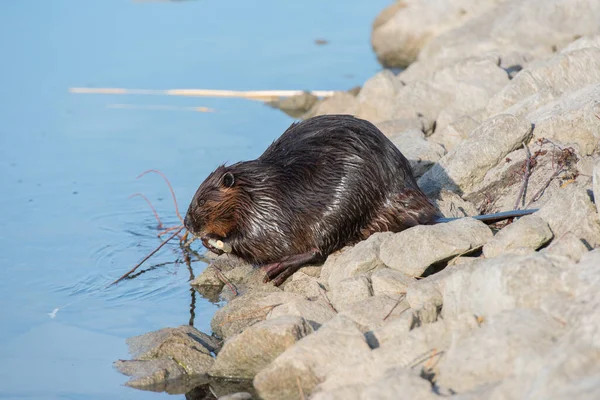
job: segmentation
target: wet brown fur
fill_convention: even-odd
[[[219,167],[200,185],[190,205],[185,221],[187,229],[207,242],[209,238],[223,240],[232,246],[232,253],[251,263],[259,265],[270,264],[273,277],[288,269],[285,276],[305,262],[321,262],[332,252],[382,231],[397,232],[415,225],[432,223],[439,215],[438,210],[418,187],[407,159],[372,123],[346,115],[329,115],[315,117],[293,125],[257,159]],[[220,252],[209,245],[211,251]]]

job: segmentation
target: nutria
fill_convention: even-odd
[[[408,161],[391,141],[370,122],[347,115],[326,115],[311,118],[299,123],[294,123],[256,160],[240,162],[229,166],[221,165],[205,179],[193,197],[185,219],[185,227],[193,234],[199,237],[208,249],[219,254],[223,252],[213,245],[215,239],[226,243],[231,253],[250,263],[264,267],[266,274],[265,282],[271,280],[278,286],[302,266],[309,263],[322,263],[330,253],[366,238],[376,232],[388,231],[397,232],[419,224],[430,224],[443,221],[439,211],[419,188]]]

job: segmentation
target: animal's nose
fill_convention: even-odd
[[[185,218],[184,219],[184,225],[187,230],[191,230],[192,220],[189,214],[186,214]]]

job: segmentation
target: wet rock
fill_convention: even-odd
[[[203,272],[190,282],[193,288],[210,301],[217,302],[222,299],[230,299],[235,296],[230,287],[226,286],[225,281],[229,282],[239,294],[250,290],[255,290],[268,292],[281,290],[272,285],[263,283],[264,273],[261,269],[253,266],[236,257],[225,254],[219,256],[209,265],[205,268]]]
[[[465,140],[452,151],[447,154],[418,180],[420,186],[428,195],[434,195],[444,188],[449,190],[467,192],[483,179],[488,170],[499,163],[507,154],[519,147],[530,137],[532,129],[531,125],[510,115],[498,115],[484,122],[470,134],[469,138]]]
[[[284,112],[294,118],[298,118],[302,116],[312,108],[319,100],[319,98],[309,92],[303,92],[302,94],[278,99],[267,103],[267,104]]]
[[[114,363],[114,367],[123,374],[132,378],[125,385],[135,388],[154,391],[162,391],[171,390],[170,385],[175,381],[183,379],[186,375],[185,369],[178,364],[177,362],[167,358],[152,360],[119,360]]]
[[[373,291],[373,295],[392,295],[405,294],[410,285],[416,282],[416,279],[396,270],[389,268],[383,268],[373,273],[370,278]]]
[[[340,311],[339,315],[347,317],[354,321],[361,330],[365,333],[384,325],[388,320],[392,320],[401,316],[410,311],[410,307],[402,295],[381,295],[379,296],[373,296],[363,300],[357,301],[345,307],[344,311]]]
[[[490,229],[483,223],[471,218],[463,218],[449,223],[425,226],[416,226],[395,234],[387,239],[381,244],[380,253],[381,260],[389,267],[414,277],[421,276],[429,266],[437,262],[447,260],[455,256],[483,246],[493,235]]]
[[[367,239],[358,243],[354,246],[344,248],[340,252],[330,255],[323,265],[320,280],[327,288],[333,288],[342,280],[363,274],[368,274],[378,269],[383,267],[383,263],[379,258],[379,248],[382,241],[394,234],[389,232],[375,233]]]
[[[130,338],[127,341],[130,353],[135,360],[120,360],[115,363],[115,367],[122,373],[133,377],[127,384],[131,386],[153,390],[166,390],[168,386],[179,385],[173,381],[193,376],[205,374],[214,362],[211,352],[217,352],[220,344],[216,339],[201,332],[190,326],[183,326],[176,328],[165,328],[161,330]]]
[[[548,225],[544,220],[534,215],[529,215],[521,218],[502,229],[487,243],[483,247],[483,253],[485,257],[490,258],[495,257],[504,253],[515,252],[529,251],[536,250],[548,242],[554,237]]]
[[[285,399],[297,397],[300,390],[308,396],[320,382],[324,381],[333,370],[343,364],[357,362],[367,357],[371,351],[362,333],[350,319],[342,316],[338,316],[321,327],[317,332],[302,339],[275,359],[271,364],[256,375],[253,383],[260,396],[266,400],[273,399]]]
[[[425,139],[425,135],[421,130],[413,129],[391,136],[390,140],[400,149],[403,154],[409,161],[415,177],[419,177],[445,154],[444,148],[440,145]]]
[[[272,362],[276,357],[303,337],[313,332],[312,328],[302,317],[288,316],[265,320],[245,329],[242,333],[230,337],[224,344],[209,372],[211,376],[230,378],[252,379],[258,372]]]
[[[275,307],[273,309],[268,315],[268,319],[281,317],[282,316],[298,316],[304,318],[312,327],[315,330],[319,329],[321,325],[333,318],[336,314],[336,311],[330,303],[326,293],[323,292],[319,297],[315,299],[297,298],[293,300]]]
[[[588,193],[589,185],[579,185],[574,183],[567,186],[553,195],[551,199],[535,214],[547,222],[555,236],[559,237],[569,232],[574,234],[583,241],[586,246],[591,249],[600,245],[600,220],[596,209],[592,203]]]
[[[352,303],[366,299],[372,295],[371,283],[367,277],[361,275],[345,279],[341,281],[329,292],[328,296],[334,308],[339,312],[349,307]]]
[[[564,257],[572,262],[578,262],[584,254],[588,252],[587,248],[577,236],[571,232],[566,232],[565,234],[553,240],[551,244],[541,252],[555,256]]]
[[[517,308],[539,308],[543,301],[547,296],[562,292],[569,293],[572,289],[563,280],[563,271],[568,265],[557,266],[552,259],[540,253],[532,253],[528,255],[503,255],[490,259],[481,260],[452,269],[438,286],[443,297],[442,315],[444,319],[451,319],[463,313],[484,317],[488,317],[506,310]]]
[[[405,67],[415,61],[422,47],[434,37],[440,34],[460,25],[494,5],[496,1],[472,1],[466,0],[450,2],[444,1],[433,1],[423,2],[422,1],[398,1],[381,12],[373,24],[373,30],[371,38],[371,43],[379,61],[384,67]]]
[[[563,332],[563,328],[560,323],[540,310],[526,309],[515,309],[485,318],[480,324],[480,328],[467,338],[453,342],[440,364],[437,382],[440,386],[447,387],[457,392],[464,392],[475,388],[481,385],[494,383],[508,377],[515,372],[515,365],[522,363],[530,363],[535,359],[541,359],[552,347],[557,339]]]
[[[306,300],[303,296],[294,293],[278,292],[248,292],[233,299],[222,308],[215,313],[211,322],[211,326],[214,333],[221,338],[226,339],[235,334],[239,333],[249,326],[266,319],[275,308],[281,305],[297,300]]]

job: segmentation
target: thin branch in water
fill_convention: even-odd
[[[119,278],[111,283],[109,287],[116,284],[126,278],[134,272],[146,261],[162,248],[163,246],[179,234],[179,232],[185,227],[181,226],[180,228],[173,233],[170,237],[165,240],[155,249],[151,252],[141,261],[134,267],[129,271]]]
[[[153,170],[149,170],[145,171],[139,175],[136,179],[138,179],[151,172],[159,174],[165,181],[167,184],[171,193],[172,197],[175,207],[176,213],[178,217],[182,223],[183,225],[183,219],[180,214],[179,212],[178,205],[174,191],[170,182],[168,179],[161,171],[152,169]]]
[[[130,199],[134,197],[139,196],[143,198],[147,203],[151,209],[155,217],[158,222],[158,228],[160,229],[164,226],[161,220],[160,219],[158,214],[156,210],[152,204],[146,196],[140,193],[136,193],[128,197],[130,198]]]
[[[178,225],[176,226],[170,227],[158,233],[157,236],[160,237],[164,235],[169,232],[173,231],[174,230],[182,227],[182,225]],[[187,235],[187,232],[186,233]]]

